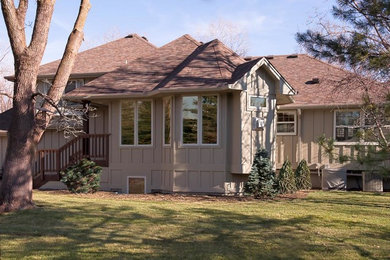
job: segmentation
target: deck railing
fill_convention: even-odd
[[[37,151],[36,158],[33,170],[34,179],[44,181],[47,175],[56,176],[59,181],[60,176],[60,172],[86,158],[96,162],[97,165],[104,167],[108,167],[109,157],[109,134],[83,134],[75,138],[58,149],[43,149]]]

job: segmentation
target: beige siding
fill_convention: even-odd
[[[296,135],[277,135],[277,154],[276,167],[280,168],[285,160],[288,159],[292,162],[294,168],[296,167],[300,160],[305,159],[311,168],[322,167],[320,166],[327,165],[330,167],[346,167],[349,169],[358,169],[358,165],[348,164],[341,165],[328,157],[317,143],[317,139],[323,134],[327,137],[333,137],[334,117],[334,112],[330,109],[309,109],[305,110],[302,110],[300,119],[298,115],[297,125],[299,130]],[[336,144],[335,149],[336,153],[342,155],[352,155],[354,152],[353,145],[348,145]],[[295,112],[299,115],[299,110]]]
[[[172,142],[170,146],[163,145],[163,105],[162,98],[153,99],[153,146],[120,146],[120,101],[112,101],[110,105],[110,115],[109,130],[111,134],[110,164],[108,175],[108,187],[127,191],[127,177],[132,176],[141,176],[146,177],[147,192],[153,190],[160,190],[180,192],[208,192],[223,193],[226,176],[227,155],[226,148],[226,133],[222,130],[226,128],[226,120],[227,94],[219,94],[219,141],[218,145],[190,145],[186,146],[181,144],[181,95],[173,96],[173,109],[174,113],[172,119]]]

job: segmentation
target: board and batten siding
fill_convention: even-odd
[[[171,95],[173,114],[171,120],[171,145],[163,145],[163,98],[157,98],[151,99],[153,104],[152,129],[152,145],[139,146],[121,145],[120,136],[120,107],[121,101],[110,101],[109,127],[110,137],[110,164],[108,169],[107,184],[101,185],[107,189],[127,191],[127,177],[138,176],[146,177],[146,192],[153,190],[180,192],[196,192],[223,193],[227,169],[226,132],[222,129],[226,129],[227,93],[220,93],[218,103],[219,108],[218,135],[218,145],[181,145],[181,109],[182,95]]]
[[[295,111],[297,115],[297,121],[296,123],[297,131],[296,135],[277,135],[276,169],[280,169],[284,161],[288,159],[292,162],[293,168],[296,168],[300,160],[305,159],[312,170],[326,164],[330,167],[348,167],[348,169],[358,169],[358,165],[350,164],[341,164],[334,160],[332,160],[325,154],[323,150],[317,143],[318,138],[323,134],[327,137],[333,137],[334,129],[334,109],[302,109],[299,116],[299,110]],[[342,155],[351,155],[355,152],[352,144],[343,145],[342,143],[336,143],[335,148],[335,153]]]

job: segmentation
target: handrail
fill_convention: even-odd
[[[36,158],[33,170],[34,175],[34,179],[45,180],[45,173],[51,172],[57,174],[60,179],[60,172],[72,165],[77,163],[85,158],[91,159],[101,166],[108,166],[109,156],[109,134],[82,134],[73,139],[57,149],[42,149],[37,151]]]

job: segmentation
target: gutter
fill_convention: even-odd
[[[224,85],[223,87],[214,88],[200,89],[191,89],[185,88],[177,89],[179,88],[171,89],[160,89],[149,91],[133,93],[125,93],[107,94],[83,95],[78,96],[64,95],[64,98],[68,100],[74,100],[97,99],[121,99],[126,98],[149,97],[156,96],[160,94],[171,93],[189,93],[210,92],[221,91],[232,90],[228,85]]]
[[[92,73],[76,73],[70,74],[69,79],[74,78],[72,79],[85,78],[94,78],[99,77],[109,72],[94,72]],[[56,74],[40,74],[37,76],[37,80],[48,79],[54,79],[55,75]],[[15,75],[10,75],[12,76],[5,76],[4,78],[9,81],[14,81],[15,79]]]
[[[353,104],[349,103],[349,104],[343,103],[339,103],[319,104],[297,104],[296,103],[292,104],[280,105],[279,104],[278,109],[282,110],[287,109],[321,109],[340,108],[351,108],[360,107],[364,104],[360,103],[357,103]]]

